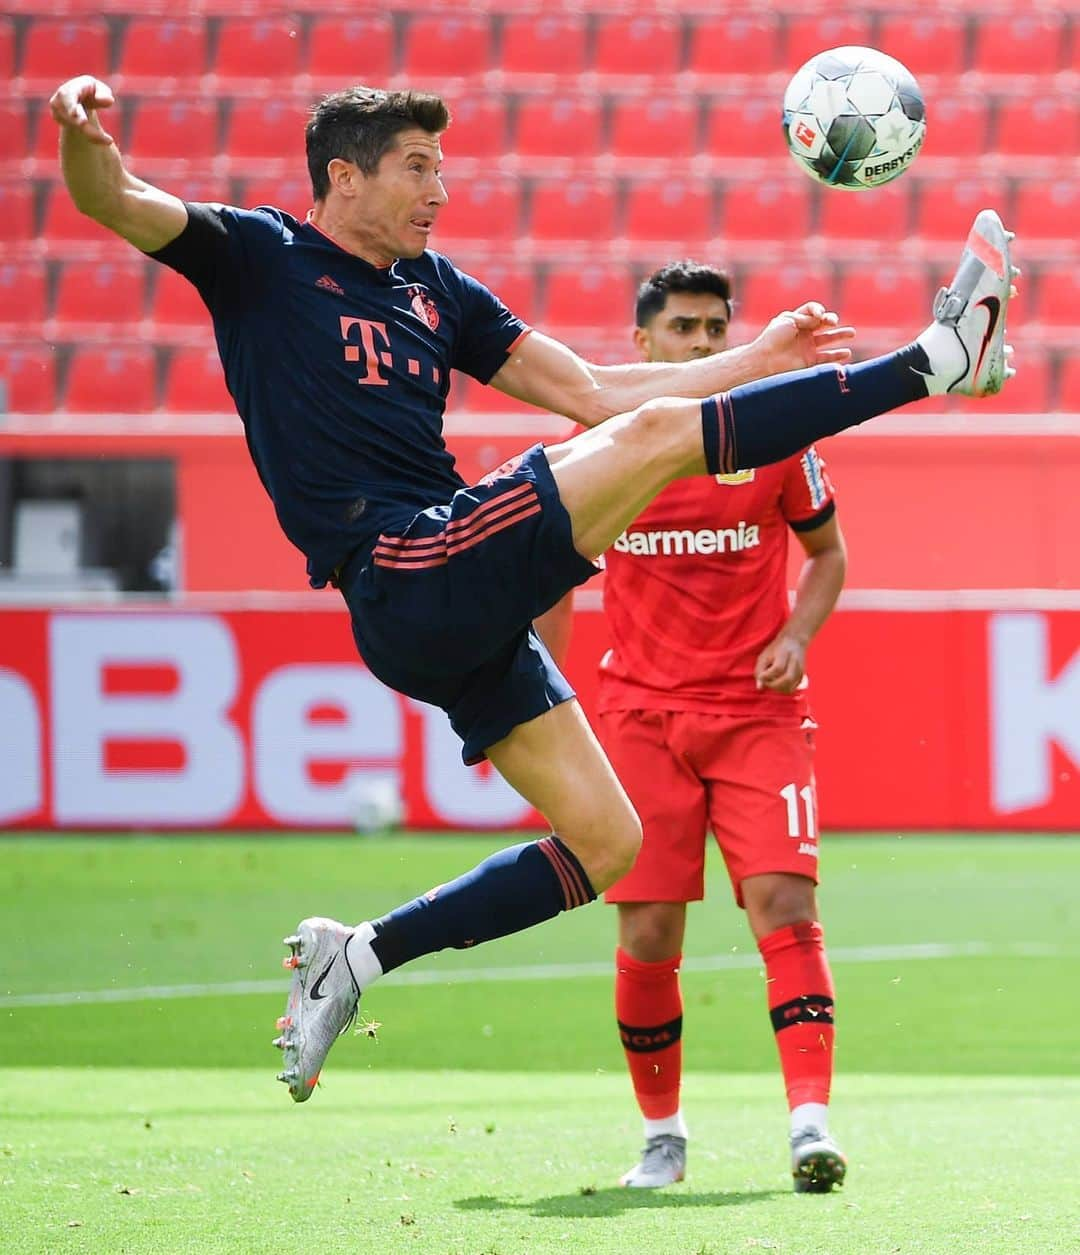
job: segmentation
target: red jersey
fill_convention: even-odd
[[[805,683],[792,695],[756,689],[753,666],[760,651],[776,636],[789,615],[787,580],[788,527],[806,531],[827,521],[833,511],[833,489],[822,460],[813,447],[780,463],[732,475],[702,476],[680,480],[667,487],[626,530],[605,555],[604,608],[613,643],[600,663],[599,711],[635,709],[692,710],[738,714],[793,714],[793,703],[806,712]]]

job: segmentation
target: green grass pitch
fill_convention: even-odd
[[[509,838],[228,837],[8,837],[0,842],[0,914],[7,942],[0,994],[0,1250],[7,1252],[418,1252],[422,1255],[646,1252],[698,1255],[764,1250],[792,1253],[1049,1252],[1080,1250],[1074,1147],[1080,1119],[1080,840],[1036,837],[826,838],[821,906],[837,984],[838,1052],[832,1123],[852,1162],[846,1189],[824,1198],[792,1194],[785,1153],[786,1115],[757,956],[716,858],[705,903],[691,909],[684,983],[686,1006],[684,1103],[692,1133],[688,1181],[665,1192],[620,1191],[614,1184],[639,1149],[640,1130],[612,1021],[613,912],[600,904],[479,950],[431,956],[373,987],[360,1008],[380,1029],[337,1044],[312,1102],[295,1108],[273,1077],[280,1056],[269,1046],[287,982],[279,938],[307,913],[361,919],[454,875]]]

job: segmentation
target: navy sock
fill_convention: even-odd
[[[798,452],[814,441],[856,425],[872,417],[928,395],[924,376],[931,368],[923,346],[916,343],[885,356],[842,367],[826,365],[758,380],[702,402],[703,443],[708,472],[728,474],[776,462]]]
[[[577,858],[557,836],[551,835],[539,841],[522,844],[499,851],[462,876],[436,888],[373,922],[375,937],[370,943],[384,973],[420,956],[449,947],[462,948],[520,931],[594,899],[596,894]]]

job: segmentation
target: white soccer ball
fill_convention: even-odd
[[[866,190],[890,182],[908,169],[922,146],[926,128],[924,99],[915,78],[899,61],[873,48],[845,46],[821,52],[796,71],[785,92],[783,104],[783,130],[793,159],[811,177],[828,186],[851,190]]]

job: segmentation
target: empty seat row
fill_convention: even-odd
[[[451,177],[455,157],[495,162],[510,156],[569,160],[586,164],[608,157],[677,163],[705,157],[719,166],[737,162],[785,159],[779,104],[775,95],[568,96],[547,93],[512,99],[491,94],[451,101],[453,121],[442,142]],[[290,99],[278,95],[195,101],[146,98],[124,100],[107,122],[130,162],[205,162],[222,154],[239,168],[256,161],[292,162],[301,169],[309,98]],[[921,161],[934,157],[978,159],[987,153],[1074,162],[1080,160],[1080,110],[1074,100],[1040,94],[997,98],[967,92],[935,102]],[[0,104],[0,160],[18,161],[29,152],[43,164],[56,161],[57,127],[41,107],[29,114],[35,135],[29,139],[27,107],[11,101]]]
[[[452,186],[450,200],[438,219],[434,245],[450,251],[465,244],[476,250],[507,246],[587,246],[602,250],[614,240],[697,243],[719,239],[796,245],[810,235],[824,235],[841,250],[855,239],[888,247],[914,241],[947,242],[962,238],[975,211],[987,204],[996,205],[1028,244],[1053,239],[1073,248],[1080,214],[1080,185],[1075,181],[1033,179],[1017,183],[997,176],[966,180],[909,178],[867,196],[821,192],[794,170],[785,178],[721,183],[712,180],[567,178],[555,179],[474,178]],[[0,184],[0,244],[17,244],[30,251],[39,246],[60,253],[115,248],[115,237],[76,210],[63,185],[53,181],[45,190],[39,223],[36,216],[34,189],[21,180]],[[302,219],[310,203],[310,186],[303,180],[249,184],[242,204],[273,204]],[[221,199],[222,187],[188,184],[173,188],[188,199]]]
[[[165,353],[144,345],[112,347],[81,347],[64,354],[46,346],[0,346],[0,412],[39,414],[59,410],[72,414],[141,414],[160,409],[177,413],[235,413],[215,350],[201,347],[177,347]],[[1021,370],[1001,395],[978,401],[978,412],[1038,413],[1056,409],[1080,413],[1080,359],[1071,353],[1058,356],[1018,348]],[[494,410],[515,408],[508,397],[459,378],[454,387],[455,408]],[[939,399],[939,407],[953,404]]]
[[[1028,14],[990,13],[973,24],[964,15],[899,13],[876,16],[849,12],[701,16],[685,19],[672,13],[599,16],[526,14],[495,18],[485,14],[446,15],[423,13],[395,18],[388,14],[227,18],[208,23],[205,18],[136,18],[110,24],[105,18],[35,19],[24,32],[17,51],[14,23],[0,21],[0,69],[28,84],[47,84],[89,69],[128,85],[212,74],[228,79],[282,79],[301,74],[345,81],[381,81],[395,75],[420,79],[476,77],[498,68],[509,76],[599,74],[653,79],[685,72],[705,77],[790,71],[822,48],[852,43],[877,46],[902,60],[917,75],[954,75],[970,68],[993,74],[1044,74],[1077,65],[1080,54],[1063,14],[1052,9]]]

